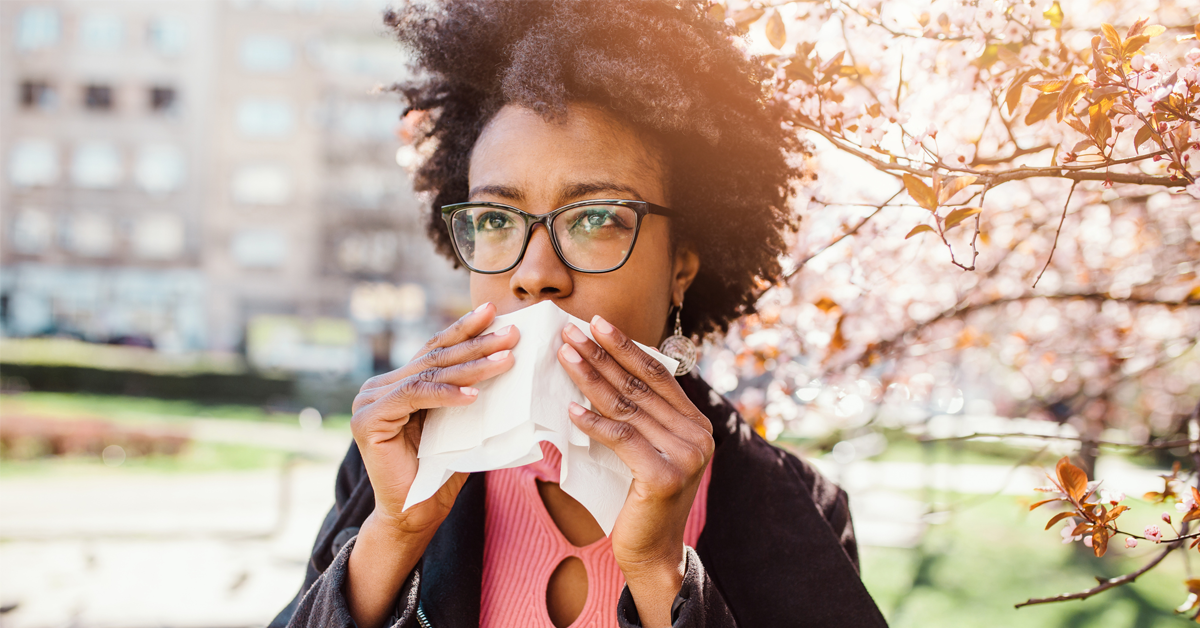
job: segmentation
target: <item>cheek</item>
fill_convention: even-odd
[[[509,284],[510,272],[498,275],[488,275],[471,272],[469,280],[469,285],[471,300],[473,307],[486,302],[498,302],[510,293]]]
[[[605,316],[633,338],[645,344],[654,345],[659,341],[669,303],[669,292],[671,269],[671,261],[669,253],[669,239],[665,230],[649,229],[644,224],[633,252],[624,266],[607,277],[600,275],[606,279],[605,304],[599,311],[606,312]]]

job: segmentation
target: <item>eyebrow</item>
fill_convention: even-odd
[[[558,199],[558,205],[565,205],[581,197],[602,192],[617,192],[628,194],[632,200],[644,200],[639,192],[631,186],[609,181],[594,181],[590,182],[579,182],[568,185],[560,193]],[[518,204],[525,200],[525,196],[520,188],[506,185],[491,184],[474,187],[469,191],[469,198],[474,200],[477,196],[484,195],[498,197]]]

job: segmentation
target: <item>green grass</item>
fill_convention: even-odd
[[[863,581],[894,628],[983,627],[1121,627],[1144,628],[1188,625],[1173,609],[1186,599],[1184,553],[1179,550],[1130,585],[1113,589],[1083,601],[1071,601],[1013,609],[1015,602],[1085,590],[1096,585],[1095,576],[1111,577],[1135,570],[1161,549],[1143,541],[1136,549],[1125,549],[1122,536],[1114,538],[1105,557],[1096,558],[1079,543],[1062,545],[1057,526],[1046,532],[1043,525],[1055,511],[1040,509],[1030,514],[1017,497],[997,497],[956,512],[946,524],[931,526],[918,549],[861,547]],[[1127,499],[1132,509],[1119,520],[1128,528],[1135,530],[1157,521],[1163,506]],[[1200,565],[1194,550],[1187,559]],[[974,496],[959,497],[970,501]]]
[[[168,400],[143,397],[65,393],[26,392],[0,396],[0,414],[23,414],[67,418],[93,418],[131,422],[163,420],[168,421],[196,418],[212,418],[296,424],[297,413],[247,405],[210,405],[184,400]],[[331,415],[325,417],[325,424],[348,424],[349,415]]]
[[[288,454],[284,451],[250,446],[207,442],[190,442],[179,455],[155,455],[127,458],[117,467],[109,467],[97,456],[73,456],[53,458],[20,459],[0,458],[0,478],[24,477],[33,475],[48,476],[78,476],[84,474],[112,474],[133,473],[158,474],[193,473],[278,468],[284,464]]]

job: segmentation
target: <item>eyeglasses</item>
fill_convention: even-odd
[[[670,209],[644,201],[599,199],[571,203],[545,214],[535,215],[505,204],[486,202],[471,202],[446,205],[441,208],[442,216],[448,227],[457,256],[471,271],[484,274],[498,274],[513,269],[523,257],[535,224],[544,224],[559,259],[571,269],[586,273],[604,273],[618,269],[625,263],[634,247],[642,220],[648,214],[665,215]]]

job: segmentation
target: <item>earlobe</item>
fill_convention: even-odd
[[[673,304],[682,303],[684,295],[697,275],[700,265],[700,258],[690,245],[683,245],[678,248],[675,256],[673,274]]]

